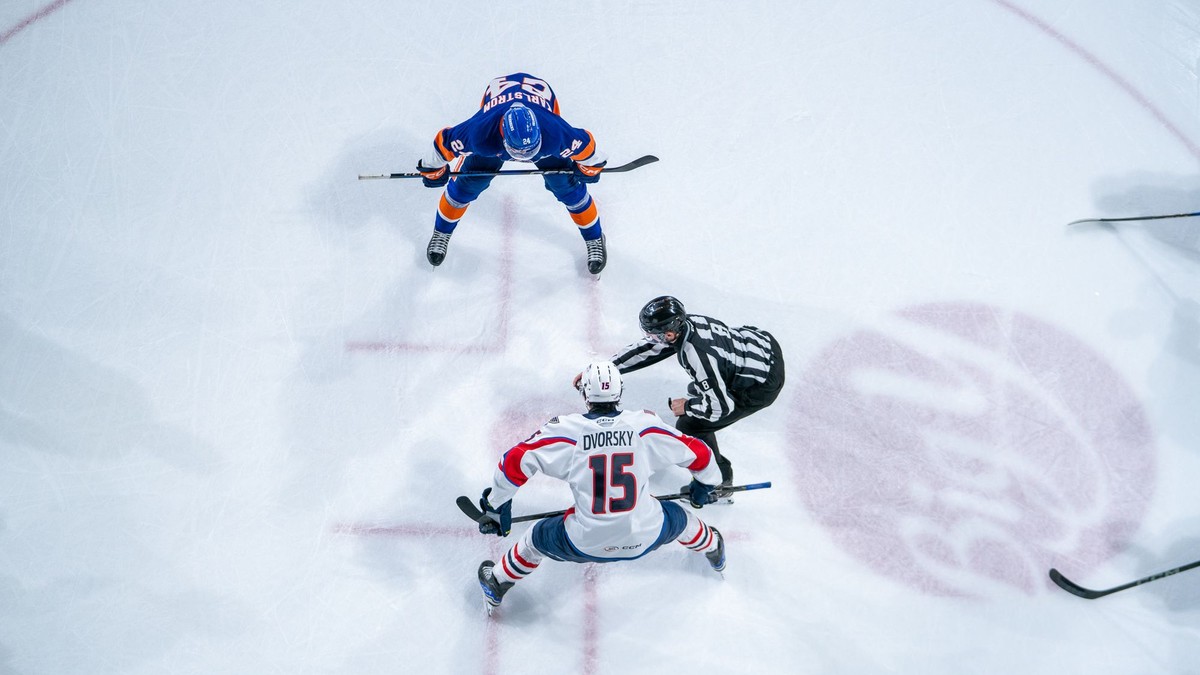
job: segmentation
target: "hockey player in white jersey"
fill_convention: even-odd
[[[495,472],[492,486],[484,490],[479,506],[492,520],[479,526],[482,533],[506,536],[511,528],[511,500],[521,486],[538,472],[569,482],[575,503],[564,516],[544,518],[527,530],[498,563],[486,559],[478,568],[478,578],[490,613],[514,584],[532,573],[546,559],[575,562],[609,562],[637,559],[673,540],[694,551],[704,553],[711,567],[719,572],[725,568],[724,541],[719,532],[676,503],[655,499],[647,490],[652,473],[673,465],[685,468],[693,473],[688,496],[696,509],[712,501],[714,488],[722,480],[711,451],[702,441],[678,432],[652,412],[619,410],[622,382],[618,368],[608,361],[588,365],[578,385],[589,412],[556,417],[503,455]]]

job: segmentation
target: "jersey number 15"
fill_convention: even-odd
[[[637,490],[636,477],[625,470],[633,464],[633,453],[614,453],[610,456],[606,454],[597,454],[589,457],[588,464],[592,472],[592,513],[597,514],[626,512],[632,510],[636,504]],[[608,487],[621,489],[621,497],[617,498],[608,496]]]

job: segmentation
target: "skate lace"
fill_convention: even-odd
[[[436,253],[445,254],[448,249],[449,235],[441,232],[435,232],[429,244],[429,250]]]
[[[586,241],[587,258],[588,256],[589,261],[602,259],[603,253],[603,241],[600,239]]]

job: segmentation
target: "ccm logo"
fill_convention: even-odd
[[[608,546],[603,549],[607,552],[611,552],[621,550],[631,550],[639,548],[643,545],[638,544],[637,545],[623,546]]]

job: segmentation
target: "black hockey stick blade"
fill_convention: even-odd
[[[449,176],[488,176],[521,175],[568,174],[573,170],[565,169],[543,170],[539,169],[500,170],[492,172],[451,172]],[[602,173],[621,173],[630,171],[645,165],[659,161],[658,157],[651,155],[645,155],[622,165],[606,167]],[[359,174],[358,180],[420,178],[421,172],[402,172],[400,173],[378,174]]]
[[[468,518],[481,523],[493,522],[491,518],[485,515],[477,508],[472,500],[465,496],[460,496],[455,500],[458,506]],[[513,518],[511,523],[534,521],[550,517],[557,517],[567,514],[566,509],[557,511],[519,516]],[[773,485],[768,481],[759,483],[721,488],[726,492],[736,492],[769,488]],[[669,495],[655,496],[659,500],[676,500],[689,498],[690,494],[681,492]]]
[[[1115,218],[1093,218],[1076,220],[1068,223],[1068,226],[1072,226],[1091,223],[1106,223],[1165,219],[1180,218],[1200,216],[1200,212],[1160,215],[1127,217]]]
[[[1089,599],[1094,599],[1105,595],[1116,590],[1102,591],[1097,591],[1084,588],[1076,584],[1065,577],[1056,569],[1052,568],[1049,572],[1049,576],[1054,583],[1067,592],[1082,598]]]
[[[658,157],[651,155],[645,155],[625,164],[613,167],[606,167],[602,173],[620,173],[630,171],[655,162],[659,161]]]
[[[1108,589],[1096,590],[1084,588],[1066,578],[1056,569],[1050,569],[1049,574],[1052,581],[1061,588],[1069,593],[1085,599],[1094,599],[1102,597],[1191,569],[1200,567],[1200,560],[1176,568],[1145,577],[1132,582]]]
[[[456,500],[456,504],[465,515],[475,521],[481,523],[494,522],[486,516],[483,512],[479,510],[475,504],[469,497],[463,496],[459,496]]]

